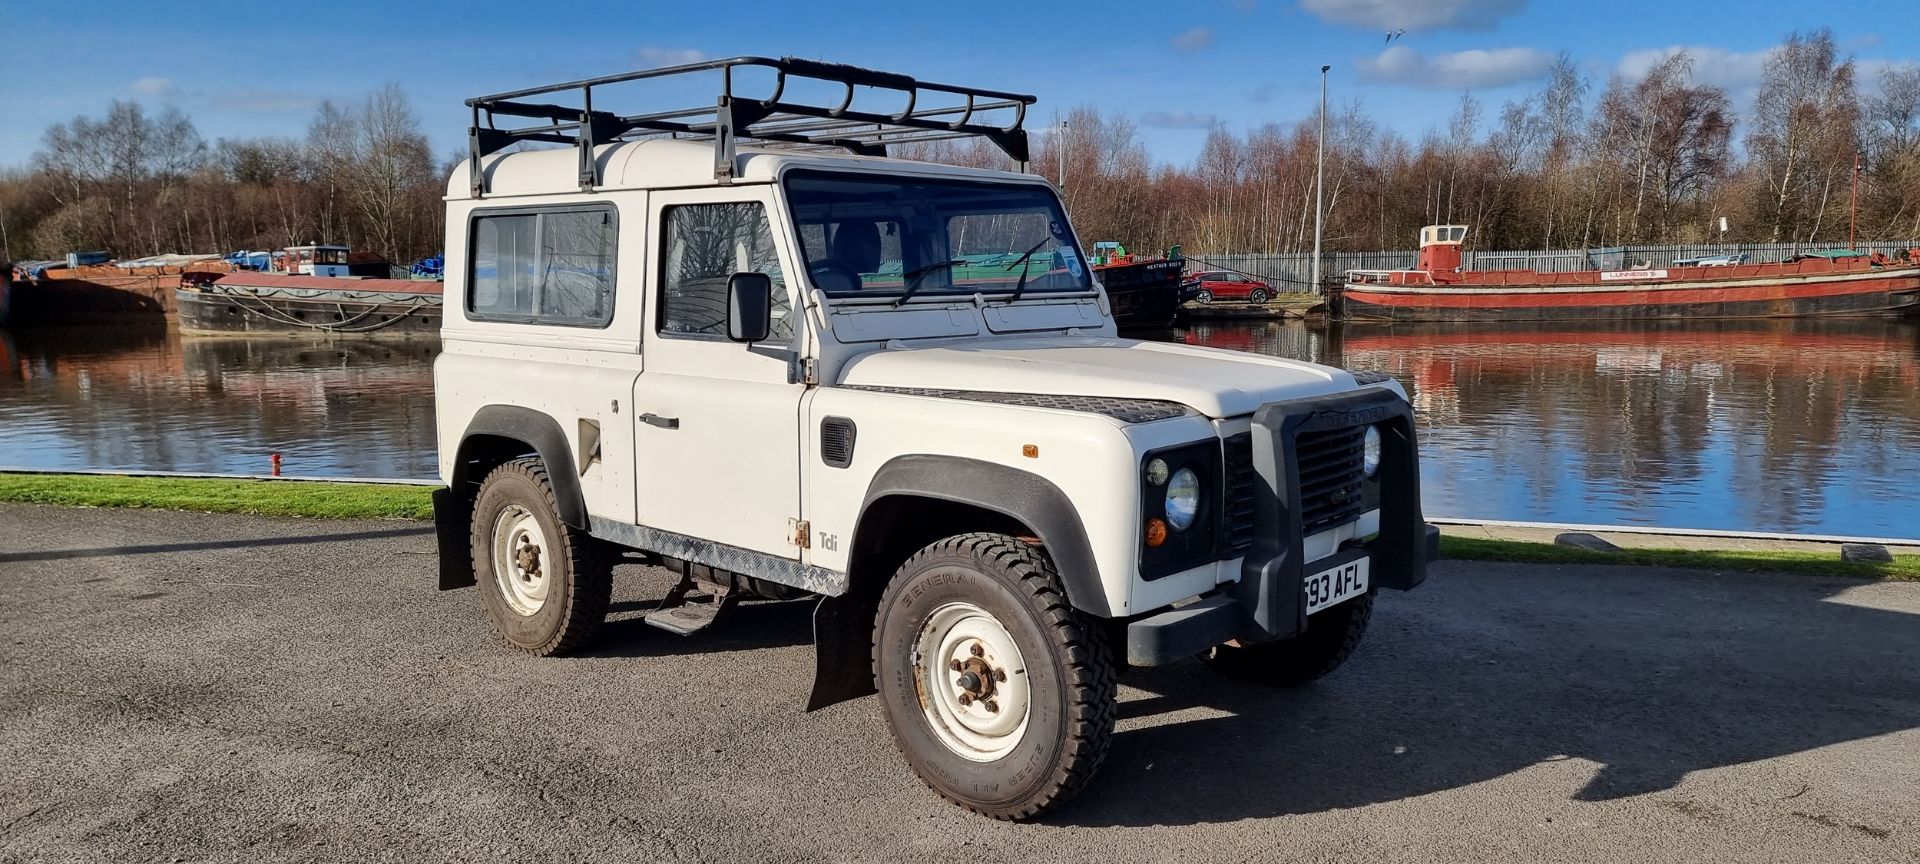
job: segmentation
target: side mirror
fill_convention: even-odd
[[[737,272],[730,276],[728,282],[728,338],[733,342],[752,343],[764,341],[769,337],[772,324],[772,280],[767,274],[754,272]]]

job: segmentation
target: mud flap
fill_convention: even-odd
[[[814,633],[816,660],[816,671],[811,693],[805,710],[809,712],[876,693],[872,673],[872,629],[876,604],[873,599],[852,593],[836,597],[822,597],[814,611]]]
[[[439,564],[438,589],[443,591],[468,587],[475,584],[470,537],[472,500],[464,496],[456,495],[451,488],[442,487],[432,490],[431,497]]]

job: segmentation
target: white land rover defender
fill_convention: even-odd
[[[1437,539],[1419,508],[1414,422],[1404,393],[1389,377],[1241,353],[1122,339],[1054,188],[1037,176],[884,158],[888,144],[980,135],[1024,165],[1028,96],[917,81],[906,76],[796,59],[737,57],[472,99],[471,156],[449,182],[445,341],[435,369],[441,479],[435,502],[443,589],[476,585],[493,625],[511,647],[544,656],[585,646],[607,613],[613,564],[638,559],[673,568],[681,583],[646,621],[682,635],[704,628],[743,598],[814,599],[817,665],[809,710],[876,692],[900,750],[929,786],[954,802],[994,818],[1029,818],[1071,797],[1097,768],[1114,726],[1117,671],[1202,657],[1226,673],[1269,684],[1303,684],[1339,666],[1363,635],[1377,589],[1418,586]],[[720,77],[719,99],[701,108],[632,114],[610,112],[616,85],[695,73]],[[855,94],[894,99],[884,111],[855,107]],[[740,94],[757,75],[763,95]]]

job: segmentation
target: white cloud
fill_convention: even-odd
[[[1183,111],[1170,112],[1162,111],[1153,111],[1143,114],[1140,121],[1143,126],[1154,128],[1171,129],[1208,129],[1216,124],[1218,118],[1214,114]]]
[[[1195,27],[1177,35],[1170,42],[1175,49],[1182,51],[1197,51],[1209,47],[1213,42],[1213,35],[1210,29],[1206,27]]]
[[[642,46],[636,53],[636,58],[642,67],[660,67],[686,64],[698,62],[708,58],[705,53],[696,49],[673,49],[656,46]]]
[[[1767,60],[1777,48],[1746,52],[1736,52],[1712,46],[1688,45],[1673,45],[1664,48],[1635,51],[1623,56],[1616,68],[1617,74],[1630,81],[1639,80],[1660,63],[1682,51],[1688,52],[1693,62],[1691,76],[1694,82],[1717,86],[1735,92],[1756,88],[1762,81]]]
[[[239,113],[287,113],[313,110],[322,100],[321,96],[311,93],[251,88],[235,88],[211,90],[177,86],[171,79],[162,77],[143,77],[131,83],[131,89],[141,96],[159,99],[193,110],[202,109]]]
[[[236,89],[203,94],[195,101],[203,101],[220,109],[244,113],[289,113],[314,110],[324,98],[316,94],[302,92],[256,89]]]
[[[1526,0],[1302,0],[1303,8],[1325,21],[1373,29],[1383,33],[1398,29],[1411,31],[1442,29],[1489,30],[1501,19],[1517,13],[1525,6]]]
[[[1498,87],[1546,77],[1553,60],[1552,56],[1540,50],[1529,48],[1477,49],[1426,56],[1404,45],[1394,45],[1375,57],[1359,61],[1362,79],[1378,83],[1405,85],[1423,89],[1452,90]]]

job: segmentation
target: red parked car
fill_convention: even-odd
[[[1191,275],[1182,287],[1200,303],[1210,303],[1219,300],[1243,300],[1255,303],[1264,303],[1272,297],[1274,292],[1269,284],[1238,273],[1227,271],[1203,271]]]

